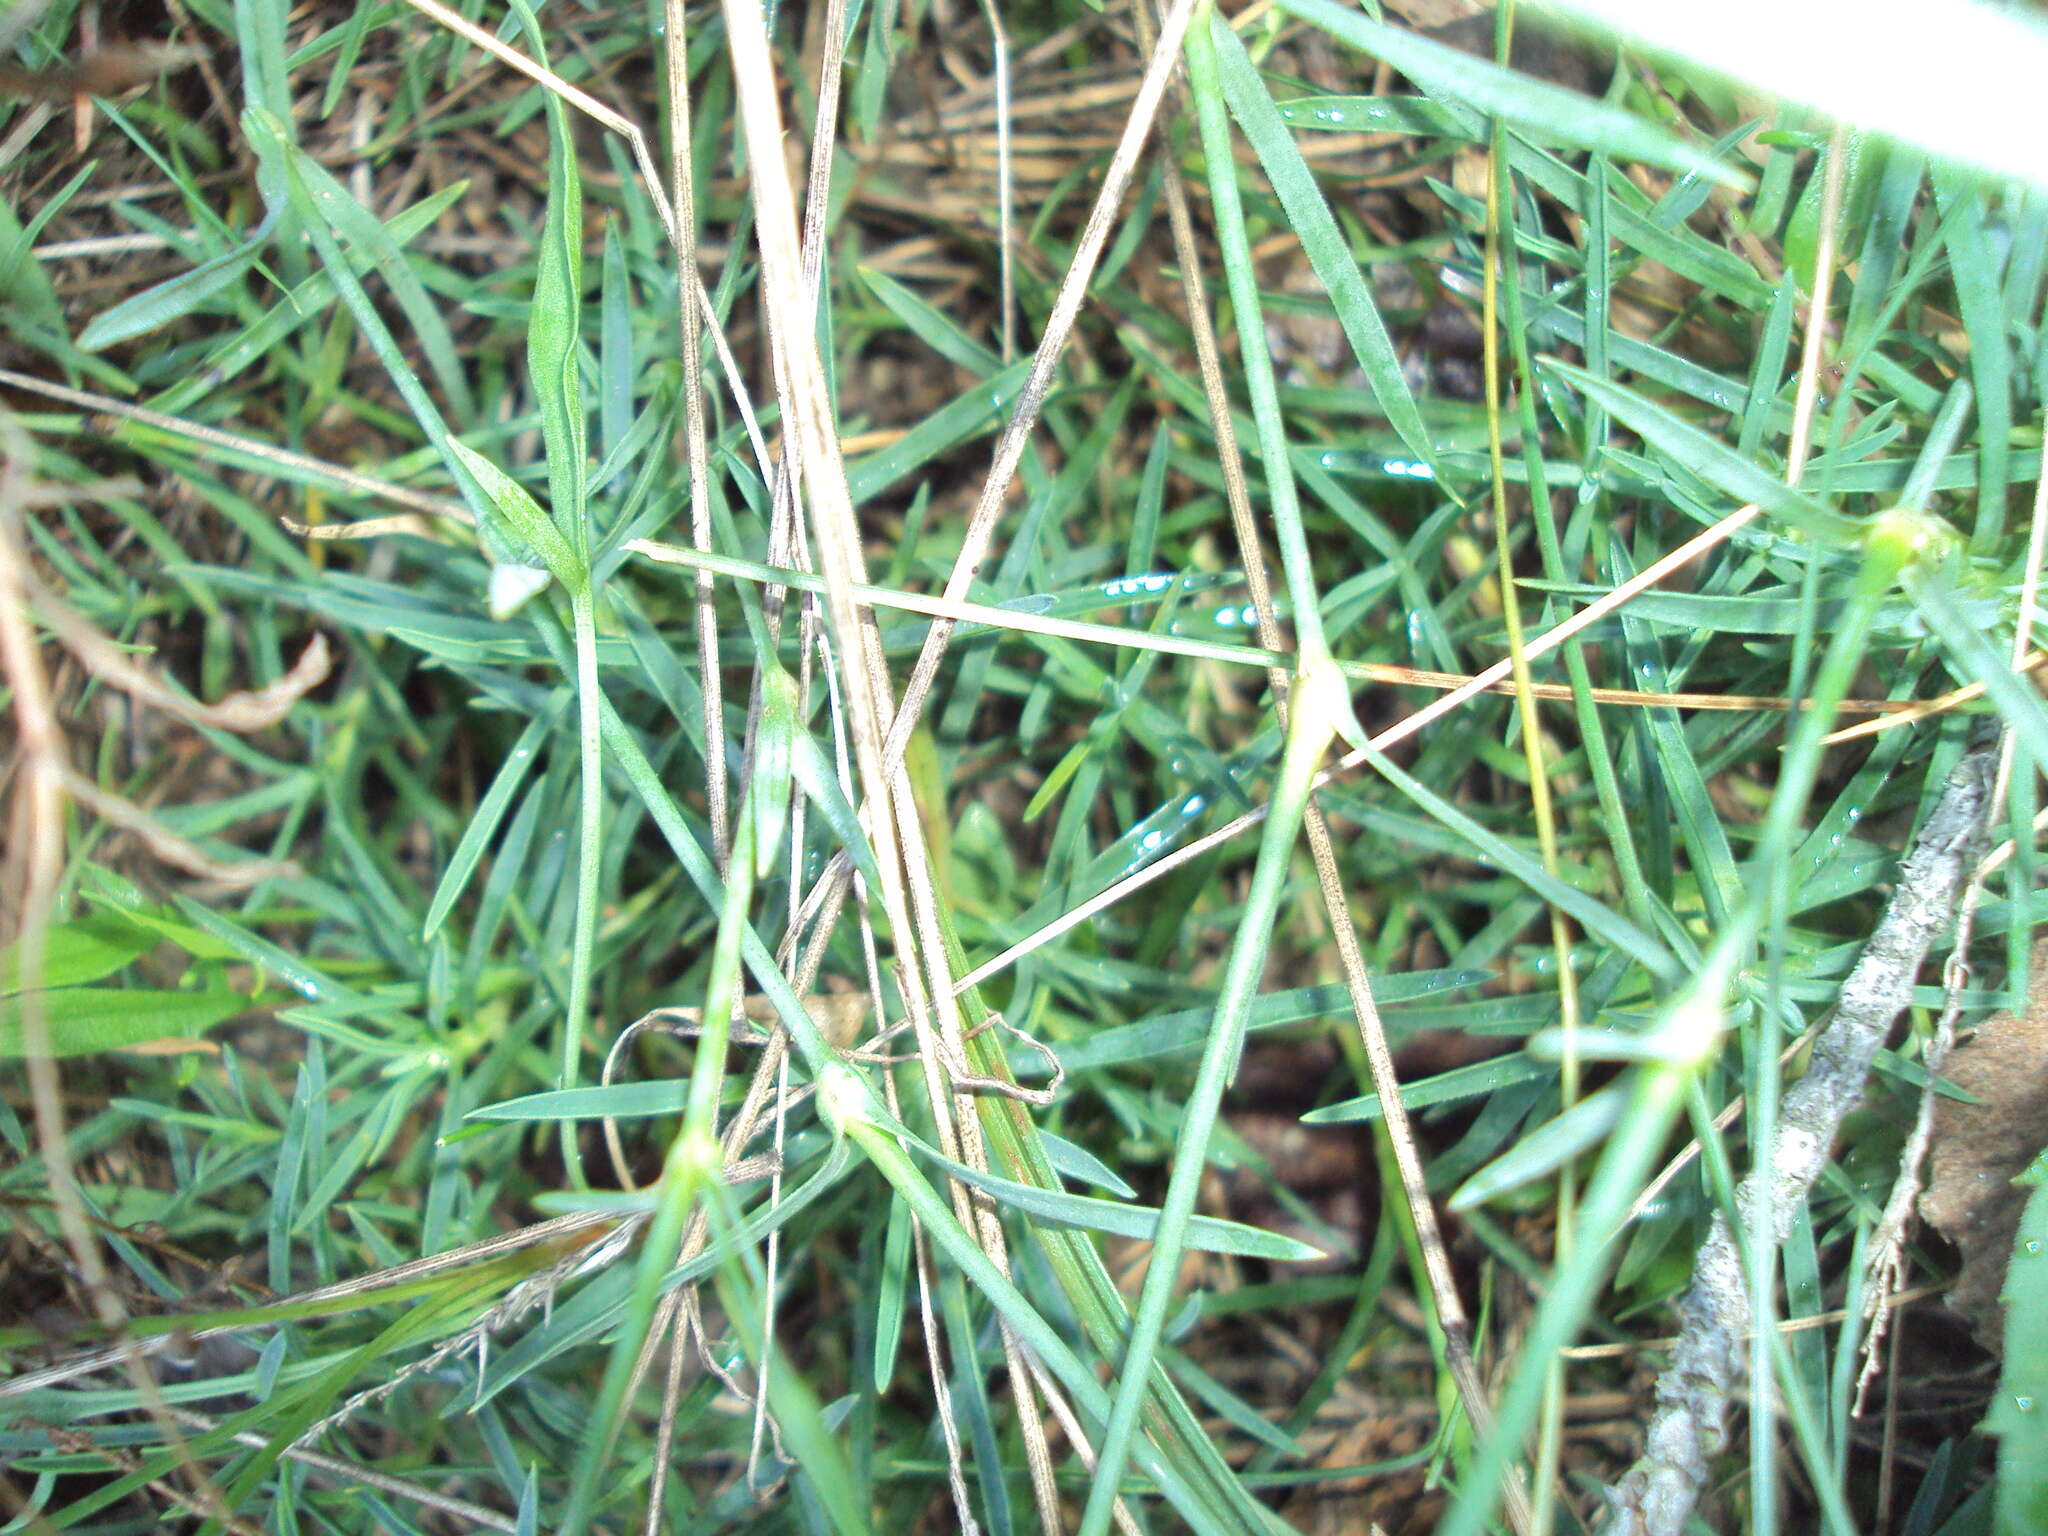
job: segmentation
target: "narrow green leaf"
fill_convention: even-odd
[[[1702,177],[1739,191],[1748,191],[1752,178],[1707,156],[1663,128],[1606,103],[1480,59],[1414,33],[1377,23],[1328,0],[1277,0],[1280,8],[1391,64],[1433,96],[1447,99],[1505,119],[1520,132],[1545,140]]]
[[[607,462],[616,455],[633,425],[633,394],[636,372],[632,286],[615,220],[607,215],[602,265],[600,351],[600,442]]]
[[[1507,1191],[1548,1175],[1607,1137],[1621,1121],[1631,1098],[1626,1085],[1617,1084],[1581,1101],[1544,1126],[1523,1136],[1509,1151],[1473,1175],[1451,1197],[1447,1207],[1455,1212],[1473,1208]]]
[[[611,1117],[620,1119],[682,1114],[688,1094],[688,1079],[626,1083],[552,1090],[478,1107],[467,1112],[466,1119],[489,1121],[564,1121]]]
[[[484,456],[452,437],[448,444],[486,494],[497,514],[501,532],[538,556],[556,580],[572,590],[581,586],[587,574],[579,554],[525,488]]]
[[[1139,1193],[1113,1170],[1078,1144],[1049,1131],[1040,1130],[1039,1137],[1049,1163],[1061,1174],[1099,1188],[1106,1189],[1122,1199],[1135,1201]]]
[[[819,808],[834,835],[849,854],[857,870],[873,889],[879,881],[879,868],[856,813],[822,747],[808,731],[799,729],[792,740],[791,773],[810,801]]]
[[[912,1221],[908,1206],[900,1199],[891,1199],[883,1253],[881,1284],[877,1287],[875,1344],[873,1364],[875,1392],[887,1392],[893,1380],[907,1296]]]
[[[1092,1032],[1086,1039],[1060,1044],[1054,1052],[1068,1072],[1080,1072],[1128,1061],[1147,1060],[1198,1047],[1206,1037],[1215,1011],[1211,1005],[1159,1014],[1123,1026]],[[1261,995],[1252,1002],[1246,1028],[1255,1032],[1322,1017],[1351,1018],[1351,1004],[1347,988],[1337,983]],[[1493,972],[1475,969],[1448,969],[1371,976],[1370,991],[1377,1004],[1387,1008],[1435,994],[1477,986],[1493,978]],[[1040,1070],[1028,1061],[1018,1063],[1020,1071],[1028,1074]],[[1398,1035],[1402,1027],[1397,1018],[1388,1020]]]
[[[1852,545],[1860,539],[1861,524],[1786,486],[1782,477],[1740,456],[1725,444],[1633,392],[1553,358],[1539,359],[1542,369],[1565,378],[1684,469],[1741,502],[1752,503],[1803,532],[1837,547]]]
[[[993,376],[1003,368],[997,354],[970,338],[954,321],[896,280],[867,266],[856,267],[856,274],[884,306],[922,342],[943,357],[979,377]]]
[[[447,862],[429,905],[422,929],[422,941],[431,941],[461,895],[507,811],[514,794],[536,762],[541,741],[552,727],[556,710],[549,709],[530,720],[500,766]]]
[[[2005,1349],[2000,1386],[1986,1414],[1985,1429],[1999,1437],[1998,1474],[1994,1530],[1997,1536],[2035,1536],[2048,1527],[2048,1309],[2041,1306],[2042,1272],[2048,1265],[2048,1183],[2040,1160],[2018,1181],[2031,1186],[2004,1283]]]
[[[185,273],[155,285],[95,315],[77,339],[81,350],[96,351],[136,338],[191,313],[247,273],[267,245],[279,219],[279,209],[272,208],[244,243],[209,259]]]
[[[943,1167],[952,1177],[986,1192],[1037,1221],[1151,1241],[1156,1233],[1161,1213],[1156,1209],[1044,1189],[966,1167],[907,1135],[905,1139],[918,1154]],[[1327,1257],[1321,1250],[1289,1237],[1221,1219],[1195,1216],[1188,1218],[1187,1245],[1201,1250],[1285,1262],[1312,1262]]]
[[[1257,154],[1312,267],[1330,295],[1338,320],[1384,414],[1411,454],[1442,477],[1434,443],[1414,401],[1398,355],[1369,288],[1311,171],[1238,38],[1219,15],[1210,24],[1225,101]]]
[[[548,195],[527,332],[528,365],[540,413],[547,458],[551,507],[557,526],[577,553],[587,561],[588,541],[584,503],[585,423],[579,367],[579,346],[582,300],[582,203],[574,140],[564,103],[552,91],[543,93],[549,132]],[[532,10],[521,0],[516,6],[537,61],[546,62],[545,35]]]
[[[1025,360],[978,384],[918,422],[895,443],[847,465],[849,492],[857,507],[937,457],[994,428],[1009,409],[1030,365]]]
[[[1289,126],[1337,132],[1394,132],[1429,138],[1450,138],[1470,142],[1483,142],[1487,135],[1486,122],[1481,114],[1461,109],[1457,104],[1434,102],[1423,96],[1300,96],[1275,105]]]
[[[52,1057],[70,1057],[134,1048],[154,1042],[197,1039],[210,1029],[259,1005],[248,997],[228,989],[190,992],[135,988],[68,987],[36,994],[42,1003]],[[24,994],[17,993],[0,1000],[0,1058],[19,1058],[25,1053],[22,1011]]]
[[[96,981],[119,971],[160,942],[161,935],[144,926],[126,921],[117,913],[104,913],[76,919],[51,927],[46,933],[39,984],[42,988],[66,988]],[[22,991],[20,946],[18,941],[0,947],[0,995]]]
[[[293,149],[293,175],[304,183],[312,213],[356,250],[367,253],[412,330],[454,416],[460,421],[473,420],[477,413],[463,365],[441,311],[389,229],[316,160]]]
[[[1401,1103],[1411,1111],[1443,1103],[1490,1095],[1506,1087],[1556,1075],[1553,1066],[1517,1053],[1481,1062],[1401,1087]],[[1301,1116],[1303,1124],[1320,1125],[1371,1121],[1383,1118],[1384,1110],[1377,1092],[1319,1108]]]

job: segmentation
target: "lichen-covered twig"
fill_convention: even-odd
[[[1769,1160],[1744,1179],[1736,1195],[1737,1217],[1747,1224],[1763,1179],[1768,1179],[1774,1235],[1782,1241],[1808,1191],[1826,1165],[1838,1127],[1863,1096],[1869,1065],[1908,999],[1918,970],[1950,918],[1989,810],[1995,753],[1973,752],[1957,766],[1899,868],[1892,899],[1844,984],[1834,1015],[1816,1039],[1810,1066],[1787,1092]],[[1606,1536],[1681,1536],[1710,1474],[1711,1459],[1723,1446],[1726,1409],[1744,1364],[1750,1319],[1747,1281],[1727,1215],[1717,1211],[1696,1259],[1693,1283],[1681,1304],[1681,1331],[1670,1362],[1658,1382],[1644,1453],[1611,1495],[1613,1514]]]

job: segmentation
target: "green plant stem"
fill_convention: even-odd
[[[1189,1519],[1199,1529],[1261,1529],[1271,1521],[1207,1434],[1164,1369],[1154,1367],[1146,1433],[1206,1503],[1209,1525]],[[1094,1348],[1107,1358],[1122,1347],[1127,1333],[1128,1308],[1088,1234],[1051,1223],[1034,1231],[1057,1282]],[[1046,1189],[1062,1187],[1037,1136],[1037,1125],[1022,1102],[998,1094],[979,1098],[981,1121],[993,1153],[1011,1178]],[[960,997],[969,1063],[981,1075],[1015,1081],[998,1032],[985,1026],[991,1016],[976,988],[968,988]],[[939,913],[949,968],[954,975],[964,974],[968,964],[944,905]]]
[[[1272,526],[1288,588],[1299,650],[1304,667],[1329,656],[1314,585],[1270,351],[1264,343],[1265,333],[1250,244],[1237,185],[1231,135],[1212,27],[1223,25],[1210,2],[1198,8],[1187,33],[1184,49],[1206,166],[1218,244],[1241,344],[1239,358],[1252,408],[1265,475]]]
[[[844,1067],[834,1069],[821,1089],[821,1113],[838,1124],[908,1205],[927,1233],[1014,1329],[1018,1337],[1062,1384],[1083,1413],[1099,1424],[1109,1419],[1110,1398],[1078,1355],[973,1241],[882,1120],[882,1110],[857,1074]],[[1177,1510],[1186,1515],[1201,1503],[1176,1465],[1142,1442],[1135,1453],[1140,1465]],[[827,1101],[840,1085],[855,1085],[865,1102],[843,1118]]]
[[[864,1536],[872,1527],[865,1511],[855,1502],[860,1492],[850,1473],[845,1453],[826,1425],[821,1405],[801,1371],[780,1359],[773,1335],[762,1331],[762,1296],[767,1288],[728,1187],[716,1183],[705,1190],[716,1238],[726,1255],[714,1272],[719,1299],[730,1325],[754,1367],[756,1379],[768,1399],[779,1432],[797,1466],[809,1477],[813,1490],[839,1536]]]
[[[1242,1051],[1250,1009],[1264,965],[1292,854],[1318,766],[1335,729],[1328,694],[1334,688],[1343,707],[1349,708],[1336,673],[1326,670],[1300,675],[1293,691],[1292,718],[1270,813],[1263,828],[1251,886],[1225,970],[1215,1015],[1197,1076],[1186,1103],[1156,1237],[1120,1370],[1117,1391],[1080,1529],[1082,1536],[1105,1536],[1124,1465],[1130,1455],[1138,1415],[1185,1248],[1187,1224],[1193,1210],[1223,1094],[1235,1072]]]
[[[581,1536],[593,1512],[600,1479],[631,1388],[665,1280],[675,1265],[683,1234],[704,1182],[718,1178],[721,1159],[715,1124],[720,1088],[723,1083],[731,1017],[739,1000],[742,950],[754,880],[754,861],[750,856],[729,859],[725,894],[706,987],[706,999],[683,1125],[666,1154],[654,1215],[642,1249],[625,1317],[612,1349],[594,1411],[580,1449],[569,1503],[558,1529],[562,1536]],[[754,809],[751,798],[742,806],[736,847],[747,849]]]
[[[601,757],[600,687],[597,661],[593,594],[586,575],[584,586],[570,591],[579,712],[579,756],[580,806],[577,886],[568,996],[559,1051],[559,1088],[575,1086],[583,1040],[588,1027],[601,872],[603,792]],[[575,1122],[562,1122],[561,1144],[566,1173],[572,1188],[586,1188]]]
[[[1550,1284],[1526,1339],[1524,1359],[1547,1361],[1571,1343],[1597,1291],[1632,1204],[1689,1092],[1719,1049],[1727,993],[1750,958],[1769,904],[1769,871],[1789,858],[1821,762],[1822,742],[1861,662],[1872,624],[1904,567],[1920,555],[1904,528],[1879,526],[1869,540],[1853,596],[1817,673],[1810,707],[1798,715],[1755,859],[1748,897],[1734,911],[1691,982],[1666,1010],[1653,1038],[1661,1058],[1638,1069],[1628,1111],[1587,1189],[1575,1247]],[[1539,1410],[1548,1375],[1541,1369],[1517,1372],[1502,1402],[1495,1436],[1480,1446],[1468,1482],[1438,1536],[1478,1536],[1493,1513],[1501,1479]],[[1769,1251],[1752,1255],[1758,1265],[1775,1262]]]
[[[1654,1063],[1639,1070],[1627,1112],[1586,1190],[1577,1227],[1578,1246],[1547,1288],[1523,1347],[1523,1361],[1548,1361],[1571,1343],[1604,1277],[1609,1253],[1688,1093],[1692,1079],[1704,1066],[1721,1031],[1719,1000],[1729,978],[1726,972],[1703,971],[1698,981],[1667,1014],[1662,1030],[1679,1042],[1688,1036],[1705,1038],[1707,1049],[1694,1051],[1693,1059]],[[1494,1435],[1478,1443],[1467,1480],[1438,1536],[1480,1536],[1491,1518],[1505,1474],[1515,1460],[1549,1385],[1548,1371],[1528,1368],[1517,1370],[1502,1401]]]

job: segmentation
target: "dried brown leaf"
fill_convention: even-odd
[[[1999,1297],[2027,1193],[2012,1182],[2048,1144],[2048,940],[2034,949],[2028,1003],[2024,1012],[1999,1014],[1980,1027],[1971,1041],[1950,1055],[1941,1075],[1977,1099],[1969,1105],[1944,1096],[1934,1111],[1928,1188],[1919,1201],[1921,1216],[1961,1251],[1962,1266],[1948,1304],[1970,1322],[1981,1343],[1997,1354],[2003,1334]]]

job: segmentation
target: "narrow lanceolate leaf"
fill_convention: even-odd
[[[452,438],[449,446],[484,490],[501,530],[521,553],[531,551],[565,587],[575,589],[587,576],[581,556],[525,488],[487,458]]]
[[[2048,1271],[2048,1165],[2039,1160],[2018,1182],[2035,1186],[2024,1211],[2004,1285],[2005,1351],[2001,1386],[1986,1416],[1985,1427],[1999,1437],[1995,1536],[2030,1536],[2048,1528],[2048,1309],[2042,1306],[2043,1271]]]
[[[553,92],[543,95],[549,122],[548,201],[528,330],[528,364],[539,409],[548,461],[550,498],[556,522],[580,554],[588,550],[584,513],[585,427],[578,367],[582,288],[582,209],[579,179],[565,105]],[[536,53],[541,47],[539,28],[528,25]]]
[[[1456,1212],[1473,1208],[1505,1192],[1552,1173],[1605,1138],[1619,1122],[1628,1105],[1628,1090],[1619,1084],[1583,1100],[1536,1131],[1524,1136],[1511,1150],[1472,1176],[1450,1199],[1448,1207]]]
[[[1788,487],[1781,474],[1754,463],[1721,441],[1634,392],[1552,358],[1541,359],[1541,368],[1566,380],[1655,447],[1676,465],[1743,503],[1753,503],[1794,528],[1836,546],[1846,546],[1860,537],[1861,524]]]
[[[1751,179],[1738,169],[1721,164],[1663,128],[1620,108],[1490,63],[1408,31],[1377,23],[1330,0],[1278,0],[1279,7],[1394,66],[1432,96],[1497,116],[1530,137],[1704,177],[1737,190],[1747,190]]]
[[[1330,294],[1343,331],[1387,419],[1411,454],[1437,472],[1435,449],[1410,390],[1399,357],[1369,289],[1319,188],[1288,128],[1236,36],[1219,16],[1211,26],[1225,101],[1257,154],[1312,267]]]
[[[616,1119],[680,1115],[684,1108],[689,1084],[684,1078],[546,1091],[472,1109],[466,1118],[488,1121],[545,1121],[611,1118]]]
[[[303,182],[316,215],[351,248],[369,253],[379,276],[388,287],[458,422],[470,421],[477,414],[461,361],[443,315],[399,244],[382,220],[354,198],[342,183],[315,160],[293,146],[293,175]]]
[[[124,922],[119,914],[89,916],[58,925],[46,931],[41,956],[41,968],[34,978],[38,986],[53,988],[71,987],[100,980],[119,971],[158,943],[160,936],[145,926]],[[0,997],[23,990],[22,956],[18,941],[0,947]]]
[[[271,208],[255,231],[242,243],[207,260],[187,272],[146,289],[96,315],[81,332],[78,343],[83,351],[97,351],[140,336],[192,313],[241,278],[252,267],[268,243],[279,217],[279,209]]]
[[[516,563],[516,556],[491,514],[488,500],[456,451],[444,418],[356,275],[347,253],[326,219],[309,186],[306,155],[294,143],[286,126],[259,106],[244,112],[243,129],[258,158],[257,180],[267,205],[274,209],[287,205],[303,222],[337,294],[405,402],[417,426],[442,457],[463,498],[478,519],[478,538],[494,564]]]
[[[52,1057],[71,1057],[196,1039],[209,1029],[251,1008],[250,998],[225,988],[199,992],[93,987],[70,987],[0,998],[0,1060],[23,1056],[23,1000],[30,995],[40,1001]]]
[[[1037,1220],[1148,1241],[1156,1234],[1161,1214],[1157,1209],[1040,1188],[979,1171],[947,1158],[922,1143],[910,1139],[911,1147],[957,1179],[992,1194],[997,1200]],[[1226,1220],[1193,1216],[1188,1223],[1187,1246],[1204,1250],[1282,1262],[1311,1262],[1327,1257],[1320,1250],[1298,1240]]]

